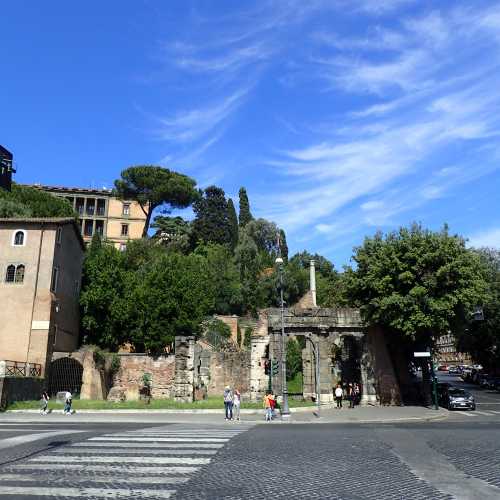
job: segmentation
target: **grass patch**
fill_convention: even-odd
[[[288,381],[287,384],[289,394],[302,394],[303,392],[303,376],[302,372],[299,372],[295,374],[294,378]]]
[[[223,397],[209,397],[208,399],[191,403],[185,403],[177,402],[171,399],[152,399],[149,405],[144,401],[134,401],[116,402],[97,400],[86,400],[74,399],[72,408],[77,411],[86,409],[91,410],[108,410],[131,409],[143,410],[164,409],[176,409],[180,410],[187,409],[224,409]],[[39,401],[21,401],[10,404],[6,410],[16,410],[39,409],[40,405]],[[262,402],[248,402],[242,401],[241,409],[262,409]],[[311,402],[290,400],[290,407],[312,406]],[[49,409],[54,410],[62,410],[64,405],[51,400],[49,403]]]

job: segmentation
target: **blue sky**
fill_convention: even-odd
[[[286,230],[291,251],[306,249],[329,256],[338,268],[349,261],[352,248],[378,229],[386,231],[417,221],[436,230],[446,221],[453,231],[470,238],[471,244],[500,246],[500,122],[500,2],[438,2],[403,0],[268,0],[235,2],[230,0],[40,2],[19,0],[2,5],[2,28],[0,32],[0,142],[15,154],[18,182],[76,186],[109,187],[122,169],[134,164],[160,164],[195,177],[201,187],[216,183],[235,199],[240,186],[246,186],[254,215],[272,219]]]

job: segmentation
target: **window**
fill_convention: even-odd
[[[5,282],[10,283],[23,283],[24,279],[25,270],[25,266],[22,264],[16,265],[12,264],[7,266]]]
[[[21,230],[17,230],[19,231],[15,231],[13,239],[13,245],[16,246],[24,246],[25,244],[25,231]]]
[[[128,236],[128,224],[122,224],[121,227],[121,236]]]
[[[123,206],[122,214],[127,216],[130,215],[130,204],[128,203],[124,203]]]
[[[62,234],[62,229],[60,226],[58,229],[57,227],[56,238],[56,242],[57,244],[61,244]]]
[[[126,250],[126,244],[124,243],[120,243],[119,250],[123,252],[124,251]]]
[[[15,278],[16,271],[16,267],[13,265],[8,265],[7,268],[5,281],[9,283],[10,282],[14,282]]]
[[[15,276],[15,283],[21,283],[24,281],[25,267],[23,264],[17,266]]]
[[[51,285],[50,290],[55,293],[57,290],[58,281],[59,269],[56,267],[54,267],[52,273]]]
[[[84,220],[84,236],[87,237],[91,237],[93,234],[93,225],[94,221],[90,219],[86,219],[88,220]]]

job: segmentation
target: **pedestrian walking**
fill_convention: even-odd
[[[355,383],[354,384],[354,391],[355,405],[359,405],[360,403],[361,393],[360,386],[357,382]]]
[[[70,391],[67,391],[65,395],[65,399],[64,414],[69,415],[71,415],[72,411],[72,395]]]
[[[41,396],[40,403],[41,406],[40,411],[41,414],[44,415],[48,413],[48,402],[50,398],[49,397],[48,393],[45,391],[43,391]]]
[[[348,386],[348,391],[349,407],[350,409],[354,409],[355,401],[355,397],[354,388],[352,383],[349,383]]]
[[[233,393],[230,387],[226,386],[223,397],[224,398],[225,416],[225,420],[232,420],[233,418],[233,406],[234,398]]]
[[[338,384],[335,390],[335,398],[338,410],[342,408],[342,406],[343,390],[340,384]]]
[[[240,419],[240,414],[241,396],[240,391],[236,389],[234,392],[233,409],[233,415],[235,419],[239,421]]]
[[[263,402],[265,410],[265,418],[266,422],[271,421],[272,419],[272,413],[273,409],[272,402],[274,399],[271,393],[267,392],[266,393]]]

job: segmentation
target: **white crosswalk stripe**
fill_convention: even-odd
[[[472,417],[476,417],[477,415],[473,413],[461,412],[459,413],[450,413],[451,415],[461,417],[461,416]]]
[[[189,481],[189,476],[210,463],[214,456],[234,437],[251,427],[246,425],[230,429],[217,426],[174,425],[96,436],[34,457],[25,462],[4,466],[0,473],[0,495],[32,497],[112,499],[133,498],[163,499],[172,497],[176,491],[175,487]]]

